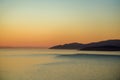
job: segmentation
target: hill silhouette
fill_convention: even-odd
[[[103,41],[91,43],[85,45],[84,47],[80,48],[80,50],[86,50],[99,51],[120,51],[120,40],[105,40],[107,41]]]
[[[96,51],[120,51],[120,40],[116,40],[118,39],[114,40],[110,40],[95,42],[86,44],[78,43],[72,43],[61,45],[57,45],[50,48],[51,49],[75,49],[79,50],[77,49],[82,50]]]
[[[84,44],[78,43],[77,43],[68,43],[70,44],[57,45],[49,48],[52,49],[81,49],[79,48],[84,46]]]

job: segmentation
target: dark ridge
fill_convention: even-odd
[[[84,47],[80,48],[80,50],[84,50],[97,51],[120,51],[120,40],[105,40],[107,41],[103,41],[91,43],[85,45]]]
[[[83,44],[79,43],[68,43],[70,44],[58,45],[54,46],[49,49],[80,49],[81,46],[82,48]]]
[[[52,49],[70,49],[83,50],[97,51],[120,51],[120,40],[116,39],[114,40],[109,40],[96,42],[87,44],[77,43],[72,43],[61,45],[57,45],[49,48]]]
[[[110,46],[112,45],[108,46],[109,45],[105,46],[95,46],[91,47],[93,46],[89,47],[85,47],[79,50],[83,50],[94,51],[120,51],[120,47],[116,46]]]

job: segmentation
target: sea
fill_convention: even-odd
[[[0,51],[0,80],[120,80],[120,51],[89,51],[71,50],[48,49],[30,48],[1,48]]]

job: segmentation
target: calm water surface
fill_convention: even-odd
[[[0,80],[120,80],[120,52],[112,52],[94,51],[86,51],[68,50],[58,50],[40,49],[0,49]],[[101,54],[103,55],[98,55]]]

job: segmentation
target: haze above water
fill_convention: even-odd
[[[120,80],[120,52],[116,52],[92,51],[86,51],[68,50],[59,50],[41,49],[0,49],[0,80]],[[98,54],[102,54],[103,55],[98,55]],[[82,55],[79,55],[80,54]]]

